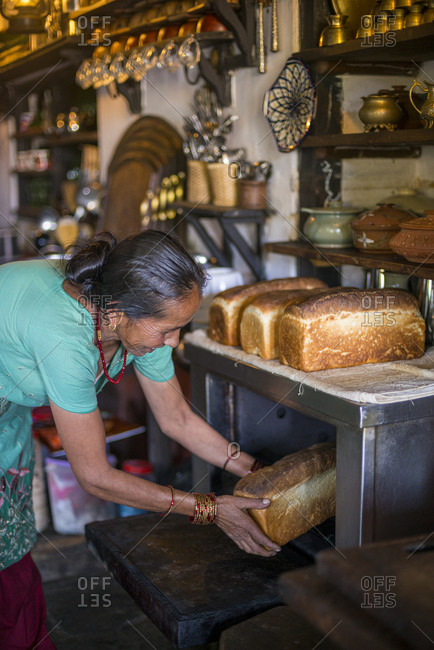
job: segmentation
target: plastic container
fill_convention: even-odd
[[[46,470],[52,517],[54,530],[61,534],[83,534],[85,525],[90,522],[112,518],[116,516],[116,504],[102,500],[86,492],[80,487],[68,461],[64,459],[48,457],[46,461]],[[110,464],[114,466],[116,462],[116,457],[109,454],[107,457]]]
[[[149,461],[140,459],[130,459],[123,462],[122,469],[126,472],[147,480],[154,481],[155,479],[153,472],[153,466]],[[118,504],[118,514],[120,517],[124,517],[146,513],[148,511],[121,504]]]

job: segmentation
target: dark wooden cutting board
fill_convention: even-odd
[[[277,590],[277,577],[284,572],[309,565],[312,560],[289,544],[273,558],[265,558],[244,553],[216,526],[197,527],[190,524],[187,519],[175,516],[162,519],[159,515],[149,514],[89,524],[86,528],[86,537],[91,548],[159,629],[178,647],[187,647],[216,640],[224,629],[281,603]]]

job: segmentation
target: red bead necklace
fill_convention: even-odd
[[[104,355],[102,348],[102,338],[100,326],[100,315],[99,310],[97,310],[96,317],[96,330],[97,342],[99,350],[104,373],[109,382],[113,384],[118,384],[122,378],[124,374],[126,366],[127,355],[127,351],[125,348],[124,353],[123,363],[122,367],[121,372],[117,380],[112,379],[109,375],[107,370],[106,363]]]

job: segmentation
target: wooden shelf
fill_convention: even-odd
[[[20,84],[28,83],[36,75],[39,79],[46,74],[57,72],[65,67],[78,66],[79,62],[87,56],[92,48],[84,44],[82,40],[79,36],[64,36],[38,49],[31,52],[11,63],[0,68],[0,83],[9,82]]]
[[[226,207],[207,204],[198,204],[194,202],[184,201],[179,201],[172,204],[171,207],[184,214],[191,212],[202,218],[212,218],[221,217],[238,219],[241,218],[249,219],[256,221],[264,218],[271,212],[268,210],[255,210],[236,207]]]
[[[22,170],[12,169],[11,168],[10,173],[16,174],[20,176],[50,176],[53,172],[53,168],[49,168],[45,170]]]
[[[308,242],[296,241],[292,242],[268,242],[263,246],[266,251],[271,252],[308,259],[339,265],[345,264],[385,270],[423,278],[434,279],[434,265],[424,265],[408,261],[401,257],[395,254],[389,254],[360,251],[354,248],[327,248],[314,246]]]
[[[304,148],[329,147],[357,147],[361,146],[374,147],[380,147],[390,145],[401,145],[405,146],[420,145],[434,145],[434,129],[422,129],[406,129],[396,130],[391,132],[387,131],[364,133],[335,134],[315,135],[307,135],[300,145]]]
[[[399,30],[367,39],[354,39],[337,45],[305,49],[293,55],[306,63],[325,61],[348,61],[364,63],[370,63],[401,62],[406,59],[422,62],[433,59],[434,22]]]
[[[61,134],[46,134],[41,128],[35,127],[24,132],[15,134],[10,138],[20,140],[29,140],[35,138],[41,138],[46,146],[70,146],[82,144],[98,144],[98,135],[96,131],[83,131]]]

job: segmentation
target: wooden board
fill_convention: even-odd
[[[298,616],[287,607],[279,606],[256,616],[224,631],[220,638],[219,650],[311,650],[321,644],[321,650],[334,650],[338,647],[324,638],[322,634],[309,625],[302,617]]]
[[[279,579],[281,594],[287,604],[323,632],[330,634],[330,639],[346,650],[352,646],[352,639],[357,638],[357,650],[383,650],[414,649],[427,650],[433,647],[434,631],[434,544],[430,542],[431,534],[410,539],[364,545],[356,548],[322,551],[316,558],[317,566],[304,570],[287,573]]]
[[[90,546],[157,627],[178,647],[186,647],[216,640],[224,629],[281,603],[277,590],[277,578],[281,573],[311,564],[307,557],[288,544],[274,558],[264,558],[243,553],[217,526],[196,527],[190,524],[187,518],[175,516],[163,519],[158,515],[141,515],[134,517],[93,523],[86,526],[86,536]]]

